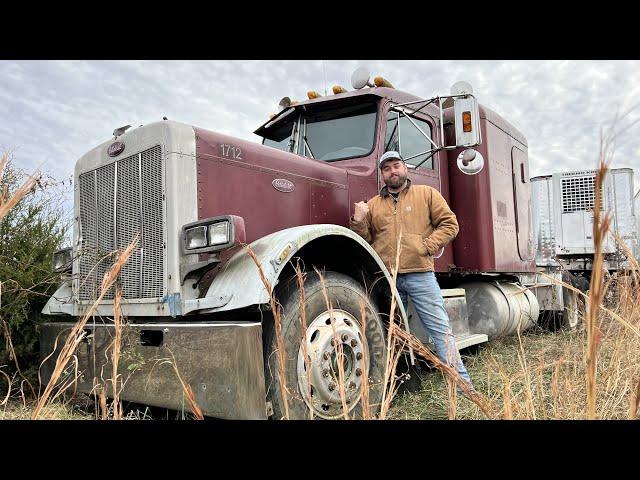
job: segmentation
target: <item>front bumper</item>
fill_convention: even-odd
[[[118,369],[118,383],[123,386],[120,396],[122,400],[177,410],[189,410],[183,390],[172,364],[175,364],[184,382],[191,386],[198,405],[206,416],[230,419],[266,419],[266,407],[261,324],[252,322],[208,322],[187,324],[163,323],[128,324],[124,326]],[[111,347],[115,330],[114,325],[90,320],[85,326],[87,335],[76,351],[79,375],[77,387],[79,392],[92,393],[95,382],[100,383],[109,397],[112,391]],[[70,322],[51,322],[42,325],[40,337],[42,358],[53,352],[57,337],[57,352],[42,365],[43,382],[48,382],[58,354],[74,324]],[[75,363],[69,362],[64,373],[74,375]]]

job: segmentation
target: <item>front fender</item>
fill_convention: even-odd
[[[183,301],[183,314],[197,310],[203,313],[220,312],[238,309],[254,305],[261,305],[269,303],[270,297],[259,275],[258,268],[246,249],[242,249],[233,256],[215,278],[203,298]],[[276,232],[255,241],[249,245],[261,264],[265,276],[273,288],[278,283],[280,274],[287,263],[301,248],[310,242],[321,237],[334,236],[345,237],[353,241],[358,248],[362,248],[376,263],[389,285],[393,282],[388,270],[378,255],[364,239],[350,229],[334,224],[318,224],[294,227]],[[400,297],[396,294],[397,307],[407,327],[406,315]]]

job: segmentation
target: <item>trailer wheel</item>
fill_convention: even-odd
[[[562,287],[563,305],[563,310],[560,316],[560,328],[568,330],[572,330],[576,328],[580,320],[580,315],[578,307],[578,295],[576,292],[565,287]],[[585,278],[581,276],[577,276],[567,271],[564,271],[562,277],[563,281],[581,290],[584,286]]]
[[[334,327],[331,326],[331,318],[323,293],[320,279],[315,272],[308,274],[304,285],[306,322],[308,326],[303,336],[300,318],[300,292],[295,278],[288,282],[278,293],[278,299],[282,307],[281,324],[285,353],[284,372],[289,419],[309,419],[311,411],[314,418],[339,419],[344,417],[339,385],[338,362],[338,345],[342,345],[343,355],[345,398],[349,418],[363,418],[362,401],[364,373],[368,371],[369,387],[369,418],[379,411],[383,390],[382,386],[386,361],[385,333],[381,317],[375,305],[359,283],[344,274],[328,271],[323,276],[332,308]],[[274,419],[284,418],[285,410],[278,368],[278,357],[275,327],[265,327],[265,377],[267,384],[267,399],[271,401]],[[366,333],[363,328],[360,311],[360,301],[364,301],[366,316]]]
[[[563,300],[564,308],[561,316],[562,318],[561,328],[569,330],[575,329],[579,323],[580,319],[579,308],[578,310],[577,294],[573,291],[563,287],[562,291],[563,293]]]

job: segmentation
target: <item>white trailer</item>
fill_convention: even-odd
[[[592,266],[595,249],[593,235],[593,229],[595,198],[595,170],[582,170],[535,177],[531,179],[534,240],[537,244],[536,255],[536,262],[539,267],[561,267],[575,273],[588,274]],[[604,214],[608,213],[612,216],[611,229],[603,243],[604,265],[607,270],[612,271],[627,267],[629,263],[623,249],[614,238],[614,233],[619,236],[631,252],[638,252],[638,231],[634,209],[633,186],[633,170],[628,167],[609,170],[604,182],[601,208]],[[639,199],[636,194],[636,206]]]

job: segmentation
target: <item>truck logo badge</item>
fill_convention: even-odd
[[[281,192],[285,193],[289,193],[294,191],[295,187],[295,185],[290,181],[286,179],[277,179],[279,178],[272,180],[272,184],[275,189]]]
[[[121,142],[113,142],[108,148],[107,153],[110,157],[114,157],[119,155],[125,148],[125,144]]]

